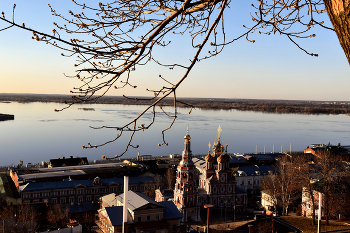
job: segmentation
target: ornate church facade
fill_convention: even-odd
[[[199,172],[199,188],[198,203],[199,205],[210,204],[214,205],[214,208],[232,208],[236,207],[237,196],[236,193],[236,185],[235,178],[232,174],[232,170],[229,166],[229,162],[231,158],[227,153],[227,142],[224,148],[223,144],[222,146],[220,135],[221,131],[221,127],[219,125],[218,131],[218,135],[217,142],[214,141],[212,147],[209,141],[209,149],[207,154],[204,159],[200,158],[195,158],[194,160],[196,168]],[[238,195],[241,196],[242,194],[239,189]]]
[[[177,168],[176,181],[172,200],[183,216],[183,221],[193,220],[200,221],[200,208],[207,204],[212,204],[216,208],[227,208],[227,210],[236,208],[243,211],[246,204],[246,193],[242,190],[236,187],[235,177],[232,174],[232,170],[229,166],[230,157],[227,153],[227,145],[223,146],[220,138],[221,128],[219,125],[217,142],[214,141],[213,145],[209,145],[209,150],[205,158],[192,158],[191,143],[191,138],[188,132],[185,136],[184,149],[182,155],[182,159]],[[156,190],[156,201],[163,201],[169,198],[169,193],[164,190]]]

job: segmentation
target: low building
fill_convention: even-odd
[[[255,165],[253,166],[245,166],[236,168],[235,167],[233,172],[235,177],[237,187],[239,187],[250,193],[250,194],[257,195],[260,193],[260,188],[266,175],[271,171],[273,171],[273,166],[261,166]]]
[[[22,200],[23,203],[39,203],[44,202],[54,204],[76,204],[91,203],[94,201],[98,201],[101,196],[111,193],[116,193],[117,195],[123,192],[124,184],[123,178],[117,178],[101,179],[97,176],[95,179],[81,180],[75,180],[69,179],[54,182],[28,183],[19,187]],[[150,189],[155,190],[153,177],[130,177],[129,182],[129,188],[136,191],[143,192],[149,191]]]
[[[157,202],[145,195],[140,193],[131,191],[129,189],[128,194],[128,232],[134,232],[138,233],[145,232],[180,232],[180,220],[182,215],[172,201]],[[123,194],[116,196],[110,195],[101,198],[101,207],[98,211],[99,220],[97,224],[102,232],[107,233],[113,233],[122,232],[123,218],[123,206],[124,201]]]

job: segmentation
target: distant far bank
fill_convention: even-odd
[[[187,107],[190,105],[198,109],[225,110],[256,111],[270,113],[282,113],[305,114],[350,114],[350,101],[314,101],[292,100],[273,100],[251,99],[235,99],[213,98],[178,98],[177,107]],[[35,102],[43,102],[68,103],[72,100],[69,95],[41,94],[14,94],[0,93],[0,103],[18,102],[22,103]],[[150,98],[144,97],[125,98],[120,96],[105,96],[97,100],[85,102],[89,104],[110,104],[133,105],[148,105],[153,102]],[[173,98],[167,98],[161,102],[161,106],[169,106],[173,105]]]

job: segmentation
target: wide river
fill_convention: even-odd
[[[228,144],[228,153],[255,153],[257,145],[258,152],[263,152],[265,147],[267,152],[272,152],[274,147],[275,152],[283,151],[290,150],[290,143],[293,151],[300,151],[313,143],[326,143],[350,145],[350,116],[344,115],[307,115],[285,114],[269,114],[258,112],[228,110],[201,110],[197,109],[188,114],[188,109],[179,109],[178,119],[170,130],[166,131],[165,138],[169,145],[158,147],[162,140],[161,130],[169,126],[171,119],[163,114],[157,108],[156,121],[151,129],[135,134],[133,144],[140,147],[136,149],[130,149],[123,157],[136,157],[138,152],[142,155],[152,155],[157,156],[182,153],[183,147],[183,139],[188,124],[191,137],[192,149],[193,154],[205,154],[208,150],[208,143],[217,140],[217,127],[222,126],[221,141]],[[123,137],[115,142],[96,149],[82,149],[82,145],[87,145],[88,141],[93,145],[113,139],[118,132],[114,129],[92,129],[88,126],[98,127],[103,126],[121,126],[131,120],[143,110],[145,106],[105,105],[98,104],[88,105],[76,105],[61,112],[54,112],[54,109],[63,108],[64,104],[50,103],[12,103],[0,103],[0,113],[15,114],[15,120],[0,122],[0,166],[17,165],[21,159],[25,163],[38,163],[55,158],[72,156],[86,157],[90,160],[100,159],[102,155],[112,157],[123,152],[130,135],[126,133]],[[150,123],[151,119],[150,112],[138,122],[138,125]],[[92,108],[96,111],[84,111],[80,108]],[[166,112],[171,112],[172,107],[165,107]]]

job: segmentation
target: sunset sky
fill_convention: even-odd
[[[198,63],[192,71],[188,78],[177,91],[177,95],[183,97],[238,98],[255,99],[288,99],[350,101],[350,67],[338,41],[335,32],[320,28],[316,28],[311,32],[316,34],[315,38],[298,40],[301,46],[313,53],[317,53],[320,57],[311,57],[299,49],[285,37],[278,35],[267,36],[256,33],[251,35],[251,39],[256,40],[254,44],[242,39],[227,46],[224,51],[216,57]],[[62,51],[44,43],[30,39],[32,34],[16,28],[0,32],[1,55],[0,60],[0,93],[32,93],[55,94],[68,94],[72,87],[79,84],[78,80],[64,77],[63,73],[74,76],[74,58],[65,58],[60,56]],[[51,22],[57,22],[56,17],[52,16],[47,3],[51,4],[58,12],[68,15],[68,10],[73,9],[72,2],[67,0],[60,1],[24,0],[16,1],[0,0],[0,11],[4,11],[7,18],[11,17],[13,3],[17,4],[15,18],[16,23],[24,23],[29,27],[50,33],[54,26]],[[131,83],[139,87],[135,89],[129,88],[118,90],[111,90],[108,95],[132,95],[147,96],[146,88],[155,89],[167,84],[158,78],[159,74],[173,82],[181,77],[184,71],[179,69],[169,71],[151,63],[144,67],[140,67],[132,76]],[[254,9],[249,6],[257,1],[233,1],[225,17],[227,36],[231,38],[242,31],[242,25],[254,25],[249,14]],[[195,51],[187,48],[189,44],[189,35],[185,35],[181,38],[172,36],[166,39],[172,40],[171,46],[166,50],[156,50],[157,58],[166,60],[170,58],[186,63]],[[330,25],[328,17],[325,13],[320,19],[325,21],[325,25]],[[0,21],[0,28],[7,26]]]

